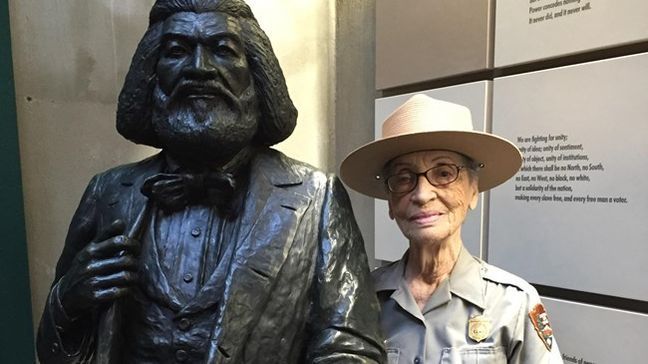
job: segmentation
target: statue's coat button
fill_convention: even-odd
[[[190,328],[191,324],[190,320],[186,318],[182,318],[178,323],[178,327],[183,331],[185,331]]]
[[[188,354],[185,350],[179,349],[181,350],[177,350],[175,354],[176,360],[179,362],[183,362],[187,360],[188,358]]]

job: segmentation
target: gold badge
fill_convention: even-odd
[[[490,333],[491,329],[491,320],[482,315],[478,315],[471,318],[468,323],[468,336],[477,342],[480,342],[487,338]]]
[[[548,316],[544,307],[542,304],[536,304],[533,308],[529,313],[529,316],[536,331],[540,339],[541,339],[548,351],[551,351],[554,338],[553,337],[553,331],[550,325],[549,321]]]

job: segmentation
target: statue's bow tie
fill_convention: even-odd
[[[178,211],[188,205],[197,204],[214,205],[218,207],[221,212],[229,213],[230,207],[230,203],[235,193],[236,185],[233,175],[221,172],[209,172],[201,174],[180,173],[176,174],[164,173],[159,173],[146,179],[141,189],[142,193],[157,204],[157,206],[168,212]]]

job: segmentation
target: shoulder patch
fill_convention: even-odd
[[[549,352],[551,350],[554,339],[553,336],[553,331],[550,325],[547,313],[543,305],[541,304],[536,304],[531,310],[528,314],[531,320],[535,330],[539,337]]]

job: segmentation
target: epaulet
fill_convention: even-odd
[[[395,267],[398,263],[398,261],[394,261],[384,266],[378,268],[372,271],[371,270],[371,275],[376,291],[389,290],[394,290],[398,287],[393,285],[386,281],[386,277],[394,274]]]
[[[383,266],[376,268],[373,270],[371,272],[372,277],[377,278],[381,276],[392,269],[394,268],[392,267],[398,263],[398,261],[393,261]]]
[[[483,277],[486,279],[496,283],[506,285],[513,286],[517,288],[521,291],[528,293],[532,295],[537,296],[537,291],[533,286],[523,279],[500,268],[494,266],[484,262],[482,263],[484,270]]]

